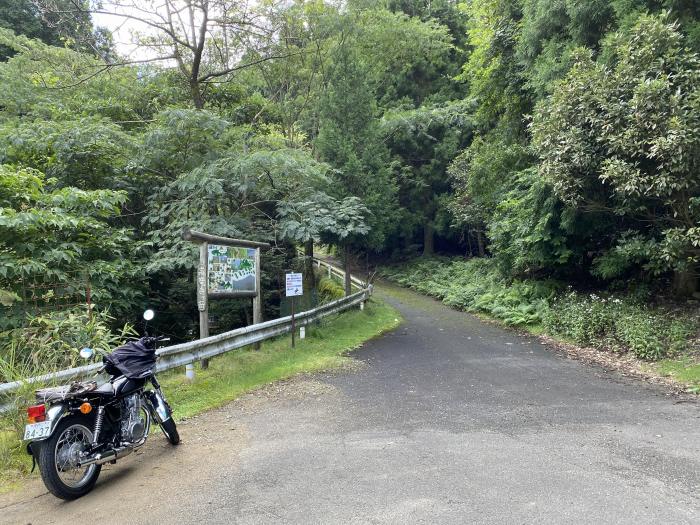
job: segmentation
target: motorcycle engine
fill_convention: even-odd
[[[133,443],[143,438],[145,433],[145,423],[142,412],[140,395],[137,392],[124,398],[122,402],[122,409],[121,432],[123,441]]]

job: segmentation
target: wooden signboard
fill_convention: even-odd
[[[253,297],[253,325],[262,321],[262,309],[260,283],[260,250],[271,247],[268,243],[227,238],[189,230],[184,230],[182,239],[199,243],[199,262],[197,276],[197,304],[200,315],[200,338],[209,337],[209,328],[208,303],[210,299],[244,297]],[[206,368],[208,362],[202,361],[202,367]]]

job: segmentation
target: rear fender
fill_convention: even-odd
[[[31,455],[33,455],[31,445],[39,442],[44,441],[51,437],[60,421],[65,417],[70,414],[70,410],[66,404],[59,403],[51,406],[46,412],[46,420],[51,422],[49,434],[43,438],[30,441],[27,446],[27,452]]]

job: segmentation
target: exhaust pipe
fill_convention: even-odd
[[[97,454],[85,460],[78,463],[78,467],[82,468],[93,464],[100,465],[111,461],[115,461],[124,457],[132,453],[137,448],[133,445],[128,445],[128,446],[113,448],[108,451]]]

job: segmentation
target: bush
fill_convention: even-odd
[[[698,329],[698,320],[689,315],[660,308],[652,309],[629,298],[625,299],[570,293],[552,302],[544,317],[544,327],[547,332],[570,339],[579,344],[602,349],[610,349],[620,352],[630,351],[638,358],[655,360],[687,350],[691,339]]]
[[[342,298],[345,294],[343,286],[339,283],[331,278],[325,277],[321,277],[317,285],[318,297],[321,304],[333,301],[334,300]]]
[[[101,354],[107,353],[124,341],[126,337],[134,333],[128,324],[117,335],[110,330],[109,323],[113,320],[107,313],[95,311],[89,316],[87,306],[28,318],[26,326],[0,333],[0,382],[12,381],[39,374],[76,366],[83,363],[79,358],[80,349],[87,346],[96,350],[96,358]]]
[[[551,281],[506,281],[496,268],[493,260],[485,258],[465,260],[460,258],[422,258],[402,265],[384,269],[382,273],[387,278],[425,294],[441,299],[445,304],[465,311],[486,313],[510,325],[529,325],[541,323],[542,310],[547,306],[546,299],[554,295],[559,287],[558,283]]]

